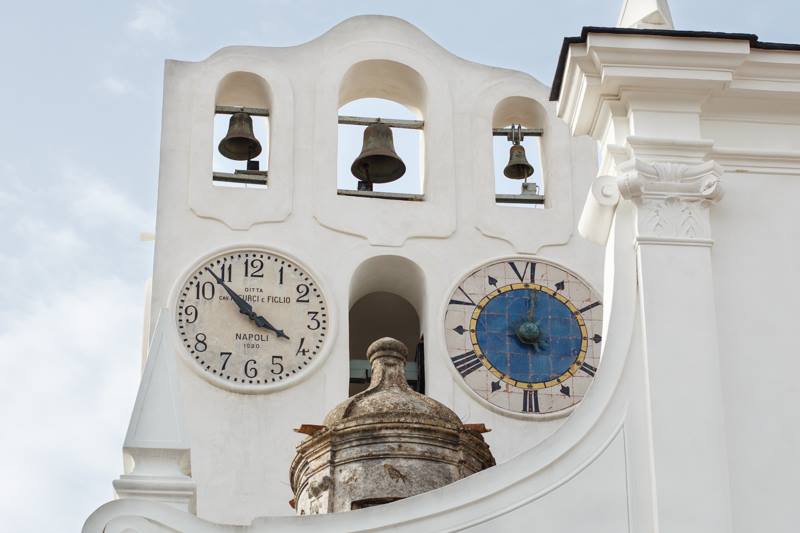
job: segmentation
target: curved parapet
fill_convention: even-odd
[[[119,531],[137,532],[182,531],[218,533],[231,532],[265,533],[278,531],[285,533],[308,531],[337,533],[388,530],[395,532],[421,532],[456,531],[484,524],[481,531],[495,520],[554,492],[592,465],[625,432],[630,398],[628,383],[630,371],[629,354],[636,353],[638,338],[636,334],[637,300],[636,267],[630,209],[620,207],[608,246],[604,302],[606,310],[602,369],[583,401],[561,428],[537,446],[506,462],[434,491],[382,506],[338,514],[295,517],[261,517],[246,526],[213,524],[160,503],[131,500],[118,500],[104,505],[88,518],[83,533]],[[527,517],[524,524],[530,525],[532,518]]]

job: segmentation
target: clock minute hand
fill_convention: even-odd
[[[279,337],[286,338],[288,341],[289,337],[283,331],[276,328],[262,316],[257,314],[249,303],[242,298],[225,283],[223,279],[218,276],[208,267],[205,268],[226,291],[239,308],[240,313],[244,314],[249,318],[255,322],[257,326],[274,331]]]
[[[252,306],[238,295],[229,287],[225,283],[223,279],[218,276],[208,267],[204,269],[210,273],[215,279],[226,291],[234,302],[238,306],[241,313],[249,316],[254,313]]]

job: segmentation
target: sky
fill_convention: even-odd
[[[138,386],[145,284],[152,266],[152,243],[139,241],[139,233],[154,231],[164,59],[201,60],[226,45],[292,46],[312,39],[346,18],[361,14],[391,14],[412,22],[453,53],[472,61],[522,70],[550,85],[563,36],[577,35],[583,25],[614,26],[622,0],[490,1],[444,0],[363,1],[259,0],[205,2],[184,0],[4,2],[0,18],[0,96],[3,106],[0,133],[0,345],[0,457],[4,458],[0,487],[0,513],[6,532],[78,531],[92,510],[113,497],[111,481],[122,473],[121,447]],[[799,42],[800,3],[790,0],[739,2],[716,0],[672,0],[670,4],[677,29],[757,33],[764,41]]]

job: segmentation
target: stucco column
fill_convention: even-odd
[[[721,168],[714,160],[715,141],[701,119],[711,97],[725,91],[750,52],[748,40],[707,38],[676,32],[592,28],[565,44],[559,69],[558,112],[576,135],[589,134],[600,143],[601,176],[590,194],[579,227],[585,238],[604,243],[612,219],[619,236],[622,225],[633,224],[638,284],[637,314],[641,335],[628,352],[626,385],[630,400],[625,429],[630,530],[635,533],[730,533],[732,529],[730,494],[720,359],[717,328],[711,256],[713,242],[709,213],[721,196]]]
[[[731,531],[730,504],[720,371],[712,277],[709,208],[721,198],[721,168],[713,161],[692,164],[669,162],[648,162],[635,157],[618,166],[621,201],[633,203],[638,269],[639,301],[643,343],[641,350],[644,386],[643,405],[634,407],[640,419],[630,422],[637,430],[629,433],[629,442],[636,448],[632,453],[632,484],[645,489],[631,497],[636,504],[632,510],[633,532],[656,531],[663,533],[727,533]]]

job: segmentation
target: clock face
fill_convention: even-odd
[[[598,294],[579,277],[554,264],[536,259],[522,259],[512,258],[485,265],[465,278],[452,293],[445,317],[445,333],[449,356],[452,364],[466,385],[482,399],[503,410],[535,416],[564,411],[571,408],[581,401],[593,379],[599,363],[602,323],[602,305]]]
[[[176,303],[176,322],[180,338],[191,363],[214,383],[223,383],[226,387],[248,391],[268,389],[303,372],[319,355],[328,331],[328,308],[319,285],[305,269],[285,257],[265,250],[247,249],[226,252],[200,264],[191,271],[179,291]]]

